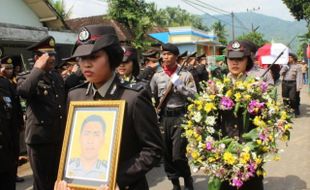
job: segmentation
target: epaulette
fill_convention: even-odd
[[[73,87],[68,90],[71,91],[78,88],[82,88],[83,87],[84,88],[85,86],[86,88],[89,83],[88,81],[83,82],[85,83],[78,84],[78,85]]]
[[[133,90],[138,92],[142,90],[144,87],[143,83],[139,82],[135,83],[127,83],[121,84],[122,87]]]
[[[26,75],[30,73],[30,71],[24,71],[16,75],[18,76],[22,76]]]

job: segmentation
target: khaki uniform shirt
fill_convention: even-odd
[[[286,81],[296,81],[296,85],[297,91],[300,91],[302,87],[303,83],[302,77],[302,73],[301,66],[297,64],[288,64],[283,66],[280,71],[280,75],[283,76],[283,80]]]
[[[177,86],[173,86],[172,93],[168,96],[166,107],[169,108],[175,108],[182,107],[186,106],[188,97],[193,97],[197,93],[197,89],[192,74],[187,71],[181,71],[180,74],[180,79],[183,83]],[[169,83],[170,83],[171,78],[162,70],[154,74],[154,75],[150,83],[150,85],[152,93],[155,97],[155,99],[158,99],[163,96]],[[179,65],[177,69],[175,72],[177,73],[180,69]]]

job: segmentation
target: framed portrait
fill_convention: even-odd
[[[125,105],[125,101],[118,100],[116,101],[74,101],[70,102],[66,126],[58,173],[57,180],[65,180],[68,184],[68,186],[77,189],[95,189],[101,185],[107,184],[113,190],[116,182],[116,175],[122,129]]]

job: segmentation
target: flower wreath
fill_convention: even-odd
[[[258,81],[253,78],[248,78],[243,81],[237,80],[234,84],[231,79],[225,77],[222,79],[215,79],[202,83],[202,91],[193,99],[188,107],[188,113],[186,114],[184,123],[182,126],[185,130],[184,135],[188,140],[187,152],[191,165],[197,170],[202,170],[209,178],[208,190],[219,189],[221,181],[228,181],[230,185],[234,186],[239,189],[247,180],[256,175],[266,175],[262,165],[271,158],[269,158],[272,154],[275,160],[279,160],[278,151],[279,140],[288,141],[290,136],[290,129],[292,129],[290,109],[289,111],[283,104],[276,100],[276,88],[262,81]],[[234,115],[236,119],[242,119],[244,133],[237,137],[231,137],[224,135],[222,130],[218,126],[219,118],[222,112],[229,112]],[[251,129],[248,129],[249,125],[255,126]]]

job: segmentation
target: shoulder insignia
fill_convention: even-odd
[[[85,81],[85,82],[76,86],[69,89],[69,91],[71,91],[78,88],[84,88],[88,86],[89,82]]]
[[[30,71],[24,71],[20,73],[16,76],[22,76],[26,75],[30,73]]]
[[[135,83],[131,83],[123,84],[120,85],[123,86],[125,88],[133,90],[138,92],[144,88],[143,84],[139,82]]]

